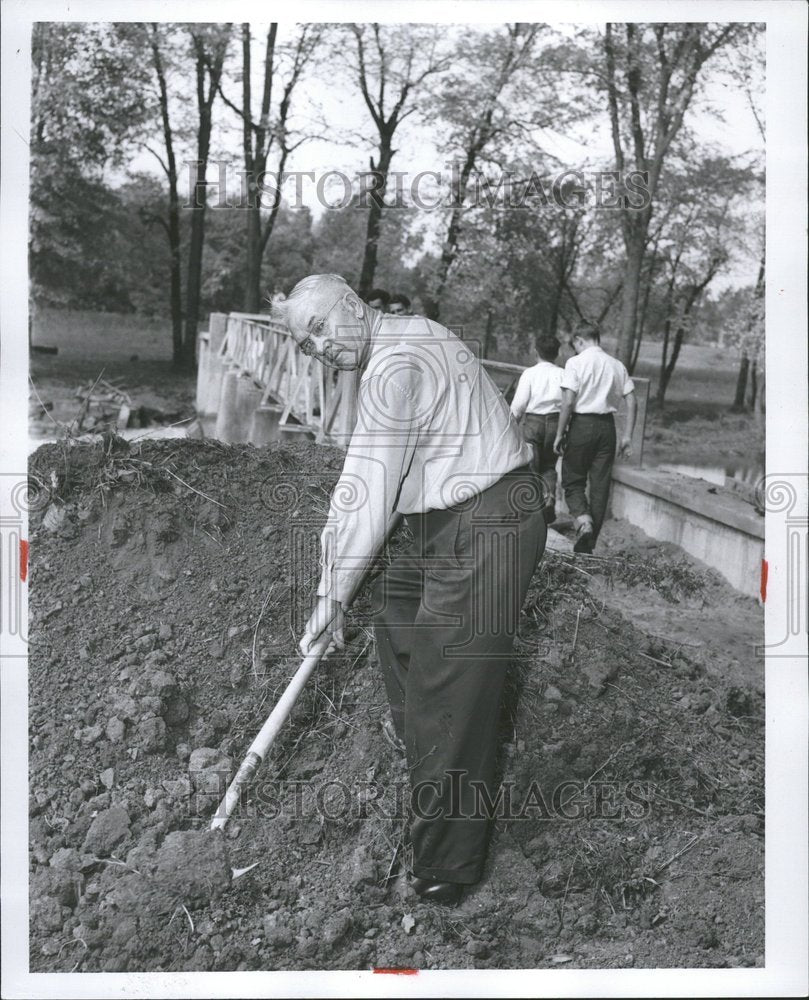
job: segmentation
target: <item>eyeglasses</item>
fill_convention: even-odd
[[[312,340],[313,336],[321,337],[327,319],[335,307],[343,301],[344,296],[342,295],[332,306],[322,318],[316,322],[305,339],[299,343],[299,347],[303,354],[307,356],[314,356],[318,354],[318,349]]]

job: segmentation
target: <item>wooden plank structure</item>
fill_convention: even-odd
[[[197,411],[202,419],[216,420],[214,436],[226,441],[265,444],[280,429],[281,433],[298,432],[313,433],[317,441],[346,447],[356,421],[358,373],[338,371],[325,367],[300,351],[283,321],[269,314],[211,313],[209,330],[198,336],[198,358]],[[638,412],[630,464],[641,465],[649,384],[647,379],[635,378]],[[520,365],[484,360],[483,364],[501,390],[505,391],[524,369]],[[624,414],[618,414],[619,427]]]
[[[211,315],[210,330],[198,338],[198,374],[197,409],[201,416],[217,417],[217,429],[228,424],[225,439],[261,442],[261,413],[271,414],[273,422],[283,430],[313,433],[318,441],[346,445],[355,423],[358,373],[328,369],[300,351],[284,323],[271,315],[231,313]],[[259,390],[255,415],[238,413],[235,428],[221,408],[231,406],[237,411],[239,397],[252,396],[251,389]],[[234,393],[227,386],[228,379],[237,383]]]

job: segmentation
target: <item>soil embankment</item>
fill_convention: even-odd
[[[37,508],[31,514],[30,781],[31,971],[105,971],[420,968],[720,967],[763,964],[763,704],[751,646],[763,632],[761,610],[671,550],[608,530],[602,559],[548,554],[536,576],[525,607],[502,727],[503,806],[494,828],[487,877],[455,910],[424,906],[408,888],[405,826],[407,768],[381,728],[387,711],[363,600],[353,614],[346,652],[320,666],[242,809],[222,835],[189,836],[207,828],[221,789],[298,663],[296,647],[317,577],[318,536],[342,456],[307,443],[264,449],[189,441],[125,443],[109,437],[99,446],[46,445],[30,461]],[[733,645],[716,626],[730,607],[740,623]]]

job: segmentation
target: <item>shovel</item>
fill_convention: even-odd
[[[220,803],[210,828],[212,830],[220,830],[224,828],[240,798],[242,790],[249,784],[289,715],[306,683],[322,658],[332,639],[331,634],[326,633],[313,646],[298,668],[292,679],[252,743],[246,755]]]

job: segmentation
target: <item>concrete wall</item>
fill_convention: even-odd
[[[614,467],[611,514],[636,525],[653,538],[674,543],[722,574],[734,588],[750,596],[759,595],[762,560],[764,556],[764,518],[756,513],[753,507],[732,491],[672,472],[631,468],[618,464]]]

